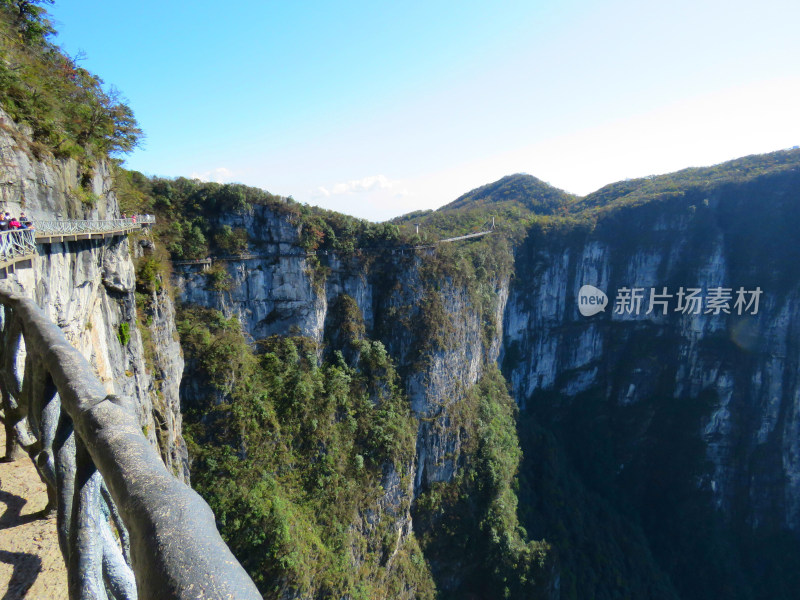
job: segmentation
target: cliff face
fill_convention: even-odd
[[[705,456],[696,481],[731,520],[758,527],[799,531],[800,453],[798,385],[797,376],[800,360],[796,347],[799,282],[796,245],[785,243],[793,237],[787,224],[795,222],[800,211],[797,194],[800,175],[790,173],[742,185],[718,188],[709,193],[691,192],[673,200],[623,210],[613,219],[602,220],[595,230],[556,235],[533,232],[518,252],[516,278],[506,310],[503,363],[518,402],[535,411],[554,400],[564,413],[587,396],[601,396],[617,420],[641,407],[689,402],[701,412],[700,431]],[[618,441],[618,476],[621,480],[647,438],[649,409],[627,425],[641,432]],[[677,310],[679,289],[699,288],[703,298],[716,288],[730,288],[726,309]],[[586,283],[605,291],[610,299],[605,311],[589,317],[579,314],[577,293]],[[639,312],[619,308],[622,288],[644,290]],[[746,303],[753,299],[749,292],[761,288],[758,307],[736,306],[739,287],[744,288]],[[651,290],[661,294],[669,294],[666,316],[660,303],[648,314]]]
[[[467,395],[484,374],[486,366],[495,362],[501,346],[500,321],[509,288],[507,275],[484,282],[480,310],[474,292],[455,277],[439,272],[436,254],[384,249],[361,251],[349,256],[322,252],[310,256],[300,250],[300,227],[265,207],[255,206],[250,214],[224,216],[215,226],[247,229],[250,257],[220,261],[226,275],[220,276],[218,263],[205,272],[200,265],[175,265],[175,276],[184,302],[213,308],[238,317],[253,342],[275,335],[303,335],[321,344],[321,353],[330,358],[339,349],[350,363],[358,362],[352,346],[346,345],[344,331],[355,324],[365,338],[381,342],[395,365],[416,422],[416,438],[408,464],[383,464],[380,475],[381,496],[356,511],[348,527],[357,532],[350,568],[359,570],[364,558],[360,545],[369,550],[383,542],[384,564],[390,573],[395,555],[419,553],[420,531],[412,518],[412,501],[439,484],[451,482],[460,474],[467,477],[465,463],[471,439],[473,453],[477,434],[473,415],[465,417],[463,405]],[[462,556],[450,556],[457,563],[437,585],[454,590],[464,583],[464,573],[457,573]],[[188,364],[187,380],[182,390],[186,406],[205,392],[192,384],[194,364]],[[388,544],[375,537],[374,532],[388,526],[397,535]],[[409,584],[397,597],[416,597],[419,587]],[[377,570],[365,578],[382,577]]]
[[[798,564],[798,544],[798,372],[800,357],[796,348],[800,264],[791,224],[800,216],[799,175],[797,169],[733,184],[690,187],[649,203],[618,208],[596,224],[548,231],[534,227],[517,252],[515,278],[506,308],[501,364],[527,423],[520,435],[539,439],[528,446],[522,472],[530,506],[526,522],[530,532],[563,547],[569,544],[557,529],[556,497],[543,490],[552,482],[533,454],[553,448],[537,431],[544,427],[565,454],[555,462],[578,478],[582,491],[573,490],[576,506],[596,504],[591,527],[605,532],[624,555],[629,533],[616,529],[621,518],[642,527],[641,556],[652,554],[681,597],[790,598],[798,583],[779,573]],[[572,593],[580,596],[593,575],[578,565],[595,542],[586,541],[561,554],[574,575]],[[581,315],[579,294],[585,284],[607,293],[608,306],[590,317]],[[686,300],[692,289],[699,289],[699,307]],[[642,291],[640,307],[628,300],[637,288]],[[717,293],[724,298],[717,310],[709,300]],[[651,597],[676,597],[667,589]]]
[[[238,316],[253,342],[276,334],[309,336],[330,350],[340,349],[337,310],[343,298],[353,298],[366,336],[382,342],[394,361],[418,424],[412,490],[391,469],[383,475],[385,494],[374,514],[389,514],[400,534],[397,548],[410,531],[409,499],[426,503],[426,493],[470,475],[463,462],[474,429],[464,421],[465,400],[497,360],[521,410],[520,441],[525,451],[521,473],[520,511],[531,538],[550,540],[561,563],[552,571],[551,597],[584,597],[591,588],[601,595],[620,586],[631,594],[663,598],[716,596],[723,581],[734,582],[742,599],[783,593],[753,583],[774,567],[763,564],[781,543],[790,564],[798,538],[779,537],[800,527],[800,394],[797,344],[800,285],[800,249],[789,242],[800,213],[800,176],[795,168],[731,183],[689,185],[647,201],[612,206],[595,222],[533,225],[515,252],[512,279],[500,268],[480,285],[458,274],[460,255],[390,250],[308,256],[300,250],[301,225],[260,205],[248,213],[220,215],[215,225],[247,230],[250,256],[222,261],[207,272],[195,264],[175,267],[182,300]],[[609,296],[606,309],[590,317],[580,314],[578,295],[584,285],[594,286]],[[443,591],[459,589],[468,566],[431,564]],[[619,305],[626,289],[641,291],[639,305]],[[599,193],[596,207],[614,199],[613,190]],[[694,288],[702,303],[682,310]],[[717,310],[708,302],[715,292],[726,295]],[[355,525],[368,537],[370,515]],[[608,558],[600,567],[597,552]],[[186,385],[183,394],[198,393]]]
[[[148,332],[154,343],[147,346],[153,350],[148,356],[138,327],[135,291],[136,277],[127,237],[114,237],[109,239],[41,245],[31,267],[14,269],[8,276],[39,304],[53,321],[63,329],[68,339],[88,358],[109,392],[135,399],[141,426],[151,442],[158,447],[167,466],[179,477],[188,479],[187,455],[181,432],[181,419],[178,391],[183,361],[175,333],[174,312],[170,298],[163,293],[155,298]],[[3,209],[17,216],[23,210],[29,218],[45,220],[58,218],[87,219],[116,218],[119,214],[109,164],[101,161],[88,171],[75,161],[37,157],[27,141],[27,133],[0,111],[0,182],[2,186]]]
[[[184,302],[217,309],[239,318],[247,334],[255,341],[274,335],[303,335],[322,343],[335,336],[336,324],[331,308],[344,295],[354,299],[362,315],[367,337],[381,341],[397,364],[413,411],[419,419],[415,491],[438,481],[450,481],[457,470],[460,444],[459,431],[448,427],[448,411],[480,377],[485,361],[495,362],[501,348],[500,321],[509,289],[507,277],[492,283],[494,297],[492,333],[487,340],[484,324],[464,286],[428,272],[425,260],[408,253],[369,253],[343,258],[332,253],[309,257],[299,249],[299,227],[264,207],[256,206],[250,214],[223,215],[217,223],[247,230],[252,258],[226,260],[223,264],[231,279],[224,290],[213,289],[209,276],[199,265],[176,266],[176,282]],[[436,324],[425,321],[420,307],[433,303],[440,319]],[[444,332],[447,340],[431,340]],[[431,353],[422,358],[423,347]]]

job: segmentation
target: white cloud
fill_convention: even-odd
[[[337,183],[329,187],[321,186],[316,189],[313,195],[317,197],[329,197],[333,195],[339,195],[356,193],[371,192],[378,190],[385,190],[390,189],[397,183],[388,179],[385,175],[380,174],[365,177],[358,180],[352,180],[345,182]]]
[[[205,182],[227,183],[232,181],[233,176],[233,172],[229,169],[225,167],[220,167],[201,173],[193,172],[191,176],[192,179],[198,179]]]

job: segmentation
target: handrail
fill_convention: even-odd
[[[70,600],[112,597],[119,600],[138,600],[261,599],[256,587],[219,536],[211,510],[196,492],[170,474],[142,432],[131,399],[109,395],[86,359],[67,340],[62,330],[31,300],[12,288],[10,283],[0,282],[2,327],[0,331],[0,385],[8,419],[14,420],[15,429],[28,431],[18,437],[36,440],[25,445],[47,483],[51,499],[56,498],[59,539],[68,569]],[[17,373],[24,363],[24,374]]]
[[[4,263],[12,261],[17,258],[35,254],[36,250],[36,245],[34,235],[34,231],[30,229],[18,229],[0,232],[0,263]]]
[[[62,235],[120,232],[139,228],[143,225],[155,224],[155,217],[151,215],[137,215],[126,218],[99,220],[33,220],[32,224],[36,232],[36,237],[48,237]]]

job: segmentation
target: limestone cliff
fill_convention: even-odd
[[[649,202],[611,207],[593,224],[548,230],[535,226],[517,252],[515,278],[504,315],[503,370],[517,400],[537,424],[551,429],[593,502],[636,514],[649,546],[683,598],[719,597],[726,582],[736,581],[734,598],[780,597],[795,586],[777,572],[797,562],[800,439],[797,376],[800,358],[795,349],[800,282],[799,257],[792,230],[800,214],[800,168],[789,168],[736,183],[716,184],[689,185]],[[607,308],[591,317],[580,314],[579,290],[589,284],[608,294]],[[541,506],[531,512],[527,523],[533,535],[557,536],[553,510]],[[526,485],[541,487],[547,479],[533,456],[526,456]],[[687,305],[686,296],[693,288],[703,300],[699,306]],[[796,162],[796,151],[762,159]],[[720,309],[708,302],[715,294],[725,298]],[[627,302],[631,293],[641,293],[641,304]],[[600,517],[607,527],[619,516]],[[676,597],[665,591],[650,597]],[[577,552],[590,553],[588,541]],[[570,568],[577,569],[574,548]]]
[[[483,280],[479,292],[442,266],[448,263],[434,250],[411,251],[398,248],[367,249],[350,254],[320,251],[310,255],[301,248],[301,224],[269,207],[257,205],[239,214],[227,213],[213,221],[215,228],[246,229],[248,237],[247,257],[228,256],[208,269],[202,264],[177,264],[173,272],[183,302],[216,309],[239,318],[253,343],[277,335],[302,335],[318,342],[325,356],[341,349],[350,358],[340,339],[343,305],[353,305],[364,337],[382,342],[395,364],[417,425],[414,462],[406,465],[384,464],[381,483],[384,496],[352,521],[369,547],[380,541],[371,539],[375,525],[388,519],[398,535],[388,556],[396,556],[412,533],[412,501],[437,484],[450,482],[465,469],[465,445],[477,443],[472,413],[465,417],[464,399],[483,375],[487,365],[495,363],[501,346],[501,319],[508,291],[508,272]],[[190,373],[182,390],[185,406],[204,393],[192,383],[195,379]],[[443,585],[456,589],[465,578],[451,575]],[[360,563],[359,552],[354,546],[354,567]],[[413,586],[405,592],[414,596]]]
[[[175,274],[182,301],[217,309],[240,318],[248,335],[255,341],[277,334],[300,334],[323,343],[335,327],[328,308],[343,294],[353,298],[361,311],[367,336],[382,342],[398,364],[413,411],[419,419],[415,490],[436,481],[450,481],[458,467],[459,432],[447,428],[448,407],[460,400],[468,388],[477,382],[486,361],[495,362],[500,349],[500,321],[507,297],[508,277],[493,280],[490,294],[495,298],[491,316],[493,322],[491,339],[484,338],[485,326],[464,285],[430,271],[425,259],[412,252],[360,253],[352,257],[322,252],[310,257],[299,247],[300,227],[264,206],[254,206],[251,213],[222,215],[215,224],[247,229],[252,258],[240,259],[229,257],[221,263],[232,279],[224,290],[214,290],[205,271],[199,265],[176,266]],[[434,303],[441,312],[441,323],[424,323],[421,308],[425,302]],[[440,334],[439,327],[447,328],[447,339],[440,344],[429,339]],[[421,359],[420,348],[428,343],[431,352]]]
[[[31,267],[11,269],[8,276],[30,295],[65,332],[68,339],[87,356],[109,392],[134,398],[143,432],[158,447],[167,466],[180,478],[189,479],[185,445],[182,438],[178,389],[184,361],[176,337],[172,302],[165,293],[153,298],[153,310],[144,329],[152,339],[148,356],[137,324],[136,285],[135,269],[128,238],[123,236],[91,241],[74,241],[57,244],[39,244]],[[25,128],[18,127],[0,110],[0,180],[4,210],[16,215],[23,211],[31,219],[101,219],[119,217],[119,210],[113,187],[110,163],[101,160],[89,167],[72,160],[57,160],[45,155],[36,155]]]
[[[526,239],[513,251],[514,268],[495,268],[476,286],[474,271],[461,277],[458,252],[443,256],[443,249],[393,249],[306,253],[301,249],[302,224],[288,214],[260,205],[214,217],[213,226],[247,230],[248,255],[222,259],[207,273],[201,265],[178,265],[175,275],[184,300],[238,316],[253,342],[275,335],[301,334],[338,350],[337,307],[344,297],[354,299],[367,337],[381,341],[395,361],[418,425],[413,491],[397,484],[394,472],[385,473],[383,506],[404,506],[464,474],[465,448],[473,431],[462,420],[465,401],[492,363],[499,362],[522,413],[521,442],[525,449],[520,510],[532,539],[548,538],[562,562],[553,569],[549,596],[567,598],[622,589],[628,594],[663,598],[717,596],[723,581],[734,581],[740,598],[780,596],[775,586],[756,591],[759,574],[785,568],[763,562],[779,546],[788,565],[794,559],[800,522],[800,405],[796,377],[800,364],[795,345],[800,289],[800,260],[791,229],[800,216],[800,178],[795,151],[675,177],[614,184],[584,199],[562,198],[562,214],[571,211],[578,217],[542,220],[533,215]],[[705,299],[716,289],[731,294],[725,309],[676,310],[691,287]],[[605,311],[587,318],[578,311],[578,291],[587,284],[604,291],[610,299]],[[441,590],[456,590],[470,567],[457,562],[439,567]],[[624,289],[642,290],[638,310],[614,310]],[[761,292],[758,306],[736,306],[738,289]],[[409,515],[406,509],[392,513],[402,537],[408,533]],[[666,303],[650,309],[650,294]]]
[[[641,405],[654,398],[711,400],[701,426],[708,464],[699,483],[710,490],[716,505],[732,518],[742,519],[754,527],[766,525],[800,530],[800,435],[800,405],[795,374],[800,370],[800,356],[793,350],[800,289],[796,259],[797,251],[787,225],[798,217],[797,191],[800,179],[797,171],[744,185],[684,195],[677,200],[620,211],[613,219],[601,220],[593,231],[572,232],[566,235],[547,235],[534,231],[518,253],[516,278],[505,313],[504,366],[520,404],[540,403],[549,391],[571,400],[588,393],[600,394],[619,407]],[[700,288],[704,297],[716,288],[730,289],[725,310],[679,310],[679,289]],[[588,318],[578,312],[578,291],[587,283],[607,292],[610,302],[605,311]],[[623,287],[644,289],[640,310],[621,310],[618,298]],[[736,308],[737,289],[744,288],[749,303],[752,290],[761,289],[758,306]],[[668,302],[666,316],[660,303],[648,314],[651,289]],[[627,456],[617,468],[622,473],[633,456]]]

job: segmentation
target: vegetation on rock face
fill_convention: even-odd
[[[257,354],[246,344],[239,322],[212,310],[184,307],[179,323],[181,340],[194,375],[203,378],[208,395],[186,409],[186,432],[193,458],[193,484],[209,502],[216,515],[224,538],[254,578],[265,598],[281,598],[287,593],[316,598],[349,596],[355,598],[406,597],[433,598],[433,585],[424,559],[412,535],[396,550],[398,521],[411,500],[409,493],[415,430],[408,405],[400,391],[392,362],[380,343],[352,338],[358,349],[358,362],[351,367],[339,352],[320,364],[315,343],[305,338],[274,337],[263,341]],[[395,487],[387,487],[392,474],[396,474]]]
[[[30,127],[35,150],[53,154],[58,157],[71,157],[89,163],[108,154],[128,152],[136,146],[142,135],[131,110],[116,89],[104,87],[101,79],[78,65],[79,58],[69,57],[48,40],[54,32],[43,5],[53,1],[3,0],[0,4],[0,102],[8,115],[16,122]]]
[[[121,322],[118,327],[117,337],[121,345],[125,346],[129,343],[130,339],[130,324],[127,322]]]
[[[414,523],[421,538],[420,542],[432,564],[435,578],[443,583],[440,597],[453,599],[473,596],[483,598],[545,598],[553,565],[550,544],[540,541],[526,541],[527,534],[518,521],[517,512],[516,475],[522,455],[516,432],[516,405],[507,392],[505,381],[496,366],[490,368],[454,410],[451,419],[458,423],[466,442],[462,452],[459,472],[452,481],[435,484],[421,495],[415,507]]]
[[[260,189],[240,184],[220,184],[179,177],[175,179],[147,178],[140,173],[118,169],[115,179],[116,189],[123,212],[153,213],[159,216],[155,231],[165,243],[173,259],[196,259],[216,255],[227,256],[245,254],[249,248],[247,231],[242,227],[233,227],[220,221],[230,216],[252,214],[254,207],[267,207],[276,217],[283,218],[291,228],[296,230],[296,239],[280,240],[287,243],[297,243],[297,252],[333,251],[349,255],[361,249],[391,248],[402,244],[398,227],[392,224],[377,224],[345,215],[297,203],[290,197],[277,196]]]

